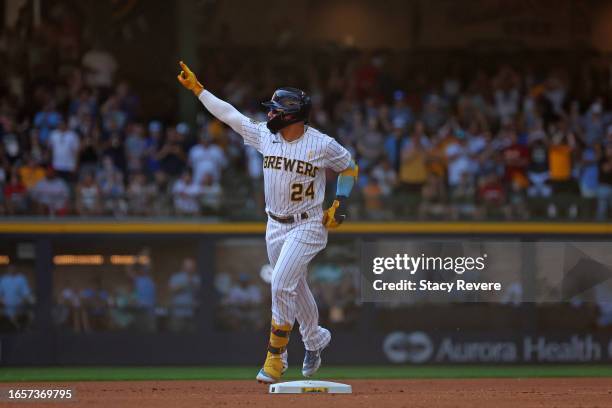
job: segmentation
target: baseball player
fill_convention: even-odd
[[[293,88],[281,88],[275,91],[270,101],[262,104],[269,109],[267,122],[260,122],[247,118],[230,105],[203,88],[194,74],[184,63],[180,62],[181,71],[178,77],[179,82],[194,93],[209,112],[244,138],[245,144],[252,146],[263,155],[263,165],[266,211],[268,218],[266,233],[267,252],[273,270],[271,282],[272,308],[272,322],[266,359],[256,378],[259,382],[272,383],[278,381],[287,368],[287,346],[294,323],[297,319],[306,351],[302,371],[305,378],[314,375],[321,365],[321,351],[330,343],[331,337],[329,330],[319,326],[317,305],[307,283],[307,268],[310,261],[327,245],[327,228],[336,228],[346,219],[346,202],[358,174],[358,169],[347,150],[332,138],[307,125],[312,101],[303,91]],[[325,168],[338,172],[336,199],[328,210],[322,211],[325,189]]]

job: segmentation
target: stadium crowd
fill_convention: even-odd
[[[442,76],[403,71],[383,54],[338,51],[330,63],[293,65],[293,74],[276,75],[277,68],[263,58],[247,57],[239,63],[217,49],[208,58],[202,74],[205,85],[252,117],[265,120],[259,105],[282,80],[305,88],[313,96],[312,124],[333,136],[354,153],[362,173],[352,203],[353,218],[378,220],[403,218],[452,219],[608,218],[612,192],[612,110],[607,98],[610,87],[609,75],[586,68],[576,75],[563,68],[550,67],[534,70],[527,65],[498,64],[490,69],[450,69]],[[59,30],[24,32],[3,30],[0,36],[0,211],[6,215],[79,216],[215,216],[234,219],[263,217],[262,170],[260,154],[244,146],[240,137],[205,113],[198,118],[196,126],[152,119],[142,110],[140,93],[119,77],[121,63],[101,46],[84,47],[69,21]],[[256,86],[250,73],[260,71],[263,78]],[[327,189],[333,191],[333,176]]]
[[[149,256],[149,248],[144,247],[140,254],[148,261],[130,265],[123,271],[114,270],[104,277],[100,274],[89,271],[80,271],[86,278],[81,277],[80,281],[73,281],[65,278],[60,280],[53,314],[54,324],[76,332],[116,330],[130,330],[153,331],[157,330],[186,331],[194,330],[196,314],[199,306],[200,277],[196,272],[195,260],[189,257],[184,258],[179,264],[178,270],[169,275],[166,281],[153,271]]]

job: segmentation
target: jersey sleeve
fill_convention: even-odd
[[[340,145],[337,141],[332,138],[327,145],[325,153],[325,159],[326,167],[331,169],[336,172],[340,172],[346,170],[349,166],[351,162],[351,155],[347,149]]]
[[[199,100],[212,115],[229,126],[244,138],[246,144],[252,146],[257,150],[261,152],[261,145],[262,123],[252,120],[241,113],[228,103],[218,98],[207,90],[203,90],[198,97]]]
[[[258,122],[245,116],[244,116],[242,120],[240,131],[238,132],[243,138],[245,144],[251,146],[261,153],[261,148],[262,128],[266,124],[263,122]]]

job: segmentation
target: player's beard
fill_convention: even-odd
[[[279,113],[273,116],[267,122],[267,127],[273,135],[275,134],[285,127],[291,124],[301,121],[302,120],[297,118],[293,115],[284,115]]]

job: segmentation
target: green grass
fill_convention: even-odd
[[[541,377],[612,377],[612,366],[567,366],[427,366],[423,367],[407,366],[337,366],[323,367],[317,376],[321,379],[402,379],[463,378],[518,378]],[[158,367],[0,367],[0,382],[39,381],[88,381],[155,380],[253,380],[258,367]],[[294,367],[282,378],[289,380],[302,379],[298,368]]]

